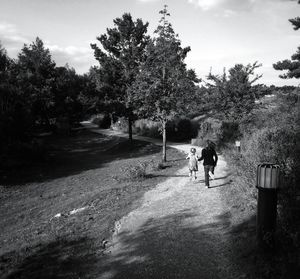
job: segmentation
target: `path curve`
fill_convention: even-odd
[[[112,278],[126,278],[130,279],[139,278],[199,278],[203,279],[234,278],[244,278],[243,272],[235,269],[230,261],[231,244],[229,240],[230,221],[231,217],[230,210],[221,200],[222,187],[229,184],[226,162],[220,155],[215,175],[215,180],[210,183],[211,188],[205,188],[203,167],[199,166],[198,181],[189,181],[187,166],[177,171],[174,176],[159,184],[153,189],[145,193],[140,206],[115,223],[115,230],[108,248],[104,256],[103,272],[99,278],[107,279]],[[192,146],[188,144],[167,144],[171,147],[187,153]],[[108,135],[127,136],[119,132],[108,130],[102,130],[94,128],[94,132],[103,133]],[[149,141],[156,144],[161,143],[149,138],[134,136],[134,138]],[[201,155],[201,148],[197,147],[197,153]]]

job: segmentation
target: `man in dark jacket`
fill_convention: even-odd
[[[209,187],[209,175],[213,180],[214,178],[214,168],[216,167],[218,159],[218,157],[214,147],[214,143],[209,140],[207,140],[207,145],[202,151],[201,157],[198,159],[199,161],[204,160],[203,163],[204,167],[205,179],[205,185],[208,189]]]

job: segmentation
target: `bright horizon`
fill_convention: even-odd
[[[149,22],[148,34],[152,35],[157,26],[160,17],[159,12],[166,3],[171,16],[170,20],[183,45],[192,47],[186,59],[187,67],[195,70],[199,78],[205,79],[210,70],[215,74],[221,74],[224,67],[228,69],[238,63],[247,64],[257,61],[264,65],[255,72],[264,76],[259,82],[269,85],[296,85],[300,83],[296,79],[286,80],[278,77],[281,72],[273,69],[272,64],[285,59],[290,59],[291,55],[295,53],[299,44],[300,31],[294,31],[292,25],[288,19],[300,16],[300,6],[297,1],[285,0],[163,0],[125,0],[121,1],[113,0],[108,1],[100,0],[0,0],[0,41],[10,57],[15,58],[25,43],[30,44],[37,36],[41,38],[51,53],[53,59],[58,66],[63,66],[67,63],[81,74],[87,72],[91,66],[98,65],[89,44],[97,42],[96,37],[106,32],[106,28],[113,28],[113,20],[127,12],[131,13],[134,19],[139,18]]]

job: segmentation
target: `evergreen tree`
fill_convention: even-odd
[[[18,56],[17,68],[18,72],[18,84],[26,96],[27,102],[31,109],[34,119],[39,123],[43,123],[50,127],[49,114],[54,104],[52,88],[55,74],[55,63],[52,59],[49,49],[46,49],[42,40],[37,37],[35,41],[30,44],[29,46],[25,44]]]
[[[83,109],[82,104],[79,98],[85,89],[86,83],[84,77],[77,74],[74,68],[70,68],[67,64],[65,67],[56,67],[55,72],[55,81],[53,86],[54,102],[53,112],[53,116],[57,118],[62,117],[66,117],[71,124],[78,122],[81,120],[82,113]]]
[[[128,117],[129,135],[129,139],[132,140],[132,131],[133,109],[128,102],[128,90],[135,80],[140,63],[145,59],[145,48],[150,38],[145,34],[147,33],[148,23],[144,23],[140,18],[133,22],[132,16],[128,13],[126,13],[120,18],[116,18],[114,21],[115,28],[107,29],[107,33],[96,38],[101,44],[102,48],[101,49],[95,44],[90,45],[94,50],[94,56],[100,63],[99,71],[101,83],[100,89],[100,93],[103,97],[105,107],[111,112]]]
[[[300,46],[299,46],[296,52],[296,53],[291,56],[291,60],[286,59],[282,61],[276,62],[278,63],[273,64],[274,69],[277,70],[283,71],[287,71],[287,72],[281,75],[279,75],[279,77],[284,79],[295,78],[300,78]],[[289,20],[292,24],[294,26],[294,30],[298,30],[300,27],[300,17],[297,17],[293,19],[289,19]],[[300,1],[297,2],[300,3]]]
[[[18,72],[15,61],[9,58],[5,49],[0,44],[0,152],[14,142],[19,141],[24,141],[29,138],[30,130],[32,125],[31,118],[31,110],[27,103],[27,99],[18,85],[18,81],[16,78]]]
[[[156,37],[150,42],[147,48],[147,57],[141,68],[136,80],[130,88],[130,102],[136,109],[136,113],[142,117],[150,118],[161,123],[161,129],[163,137],[163,161],[166,161],[166,126],[167,122],[176,116],[180,116],[187,110],[193,99],[195,91],[195,82],[197,82],[196,73],[192,70],[187,70],[184,61],[190,49],[190,47],[182,48],[181,43],[174,31],[171,24],[166,17],[170,16],[167,10],[166,4],[161,12],[162,17],[155,32]]]
[[[256,75],[251,80],[251,77],[254,73],[255,69],[262,66],[256,63],[245,66],[241,64],[236,64],[233,68],[229,69],[229,74],[227,75],[226,71],[220,76],[210,73],[208,76],[208,80],[213,82],[208,84],[208,89],[210,92],[209,98],[213,109],[218,117],[224,120],[235,121],[240,121],[244,117],[251,112],[255,105],[255,101],[257,88],[253,86],[253,83],[257,81],[263,75]]]

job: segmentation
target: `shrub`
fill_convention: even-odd
[[[166,168],[166,166],[163,162],[159,161],[155,161],[153,160],[149,162],[149,167],[150,171],[154,171],[161,170]]]
[[[177,118],[172,121],[167,122],[167,133],[168,139],[176,141],[180,141],[189,140],[197,136],[198,132],[199,125],[197,121],[194,121],[188,118]]]
[[[133,126],[133,130],[136,134],[144,136],[146,136],[154,138],[160,138],[161,136],[160,130],[160,126],[158,122],[153,121],[146,119],[142,119],[135,121],[135,122]]]
[[[115,131],[116,130],[128,133],[128,120],[124,117],[120,117],[120,119],[119,117],[115,123],[114,121],[114,125],[113,123],[112,127]]]
[[[93,117],[92,118],[91,122],[94,124],[98,125],[99,128],[106,129],[110,127],[111,125],[111,119],[109,115],[107,114],[99,114]]]
[[[139,161],[135,164],[129,165],[121,169],[121,176],[118,178],[121,180],[126,180],[131,181],[143,179],[147,176],[146,175],[147,163],[145,162]]]
[[[211,140],[215,142],[219,142],[218,141],[217,135],[219,134],[219,130],[221,126],[221,121],[217,119],[212,118],[208,118],[202,122],[199,127],[197,139],[193,141],[196,145],[201,146],[205,146],[206,142],[207,139]]]
[[[220,128],[217,131],[216,130],[218,142],[217,140],[218,146],[223,146],[231,142],[232,142],[241,136],[240,130],[239,127],[239,123],[231,121],[222,121]]]

